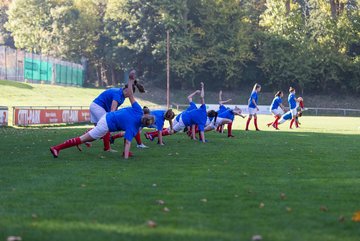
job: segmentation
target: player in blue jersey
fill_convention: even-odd
[[[125,100],[129,95],[127,86],[124,88],[111,88],[103,92],[91,103],[90,108],[90,120],[95,126],[103,115],[110,112],[116,111],[120,105],[122,105]],[[133,92],[135,92],[135,86],[138,88],[139,92],[143,93],[144,89],[142,85],[138,83],[135,79],[136,74],[135,70],[131,70],[129,74],[129,78],[134,80]],[[110,142],[110,132],[108,132],[103,138],[104,147],[104,151],[111,151]]]
[[[290,124],[290,130],[295,122],[295,126],[298,127],[298,122],[296,121],[297,111],[298,104],[299,100],[296,98],[295,93],[296,93],[295,88],[291,87],[289,89],[289,93],[288,100],[290,111],[292,115],[291,123]]]
[[[125,136],[124,150],[123,155],[126,160],[130,154],[131,141],[135,135],[139,132],[140,127],[145,126],[147,127],[152,125],[154,122],[154,117],[148,114],[144,115],[141,107],[136,101],[133,95],[133,91],[134,79],[129,77],[128,87],[128,97],[132,106],[125,108],[112,112],[107,113],[100,118],[97,123],[96,127],[79,137],[73,138],[68,140],[61,144],[54,146],[50,147],[50,150],[53,156],[56,158],[58,157],[60,151],[67,148],[79,145],[86,142],[91,142],[95,140],[99,139],[105,135],[109,132],[121,131],[125,131]]]
[[[259,129],[257,123],[257,114],[255,114],[259,111],[258,104],[258,94],[261,90],[261,86],[260,85],[256,83],[253,88],[252,92],[249,98],[248,103],[249,116],[246,125],[246,129],[244,130],[248,131],[249,125],[252,118],[253,116],[254,118],[254,124],[257,132]]]
[[[174,119],[175,115],[175,113],[170,109],[168,110],[158,110],[150,111],[150,114],[154,116],[155,118],[155,122],[153,128],[156,128],[156,131],[151,132],[147,132],[144,134],[146,138],[152,141],[154,138],[158,137],[158,144],[160,145],[164,145],[163,139],[162,137],[170,134],[170,132],[173,128],[172,120]],[[169,123],[169,129],[164,129],[164,123],[166,119]]]
[[[225,123],[226,125],[227,123],[228,137],[234,137],[232,134],[232,125],[236,114],[244,118],[246,117],[241,114],[241,109],[236,106],[235,107],[234,109],[231,109],[225,106],[224,104],[232,100],[230,99],[229,99],[225,101],[222,100],[222,91],[220,91],[219,94],[219,106],[217,122],[213,124],[217,127],[217,132],[223,133],[223,128]]]
[[[204,97],[204,85],[201,81],[201,89],[200,93],[201,101],[201,105],[199,108],[186,111],[182,112],[180,116],[175,118],[173,125],[173,130],[169,130],[168,134],[170,134],[178,132],[183,130],[186,126],[190,126],[197,125],[200,132],[200,140],[204,143],[206,142],[204,132],[207,119],[207,115]],[[195,131],[194,129],[193,138],[195,138]]]
[[[275,96],[271,104],[270,109],[271,112],[274,116],[275,117],[275,121],[272,122],[267,124],[268,127],[272,126],[276,129],[278,130],[278,122],[282,115],[285,111],[285,109],[282,103],[283,92],[282,91],[278,91],[275,95]]]
[[[287,121],[288,120],[292,120],[292,116],[293,116],[291,112],[292,111],[289,111],[287,112],[281,116],[280,120],[279,120],[278,124],[281,124]],[[297,118],[302,116],[302,111],[298,111],[296,115],[297,117]]]

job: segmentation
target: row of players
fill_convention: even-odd
[[[109,143],[118,138],[124,137],[124,148],[123,155],[125,159],[133,155],[130,151],[131,141],[135,137],[139,147],[147,147],[141,142],[140,131],[143,127],[154,127],[157,131],[145,133],[146,138],[152,140],[158,136],[158,144],[163,145],[163,136],[170,135],[188,128],[188,134],[192,139],[196,139],[195,133],[199,131],[199,141],[206,142],[204,132],[216,129],[220,132],[224,125],[228,124],[228,137],[233,137],[232,132],[232,125],[235,115],[245,118],[241,113],[240,109],[236,107],[233,109],[227,108],[223,105],[231,100],[222,101],[221,91],[219,97],[219,111],[212,110],[207,112],[204,97],[204,84],[201,82],[201,90],[198,90],[188,96],[189,106],[185,111],[176,116],[172,110],[160,110],[150,111],[147,107],[142,108],[134,98],[135,85],[141,93],[145,90],[135,79],[135,71],[131,71],[129,75],[129,80],[127,85],[122,89],[116,88],[108,89],[98,96],[90,105],[91,121],[96,126],[79,137],[70,139],[61,144],[49,148],[52,154],[56,159],[61,150],[75,146],[81,151],[81,144],[85,143],[88,147],[92,141],[99,139],[103,139],[104,145],[104,151],[112,151]],[[291,126],[294,122],[298,125],[296,118],[298,116],[297,107],[297,103],[303,104],[301,98],[295,99],[295,89],[290,88],[289,102],[290,110],[287,114],[281,115],[282,111],[285,109],[281,102],[282,93],[278,92],[271,106],[271,110],[275,117],[275,121],[267,125],[278,129],[278,125],[284,122],[288,119],[292,119]],[[259,110],[257,105],[258,95],[261,89],[261,85],[255,84],[248,103],[249,111],[249,115],[246,126],[247,131],[251,119],[254,118],[254,123],[257,131],[257,113]],[[201,100],[201,105],[198,109],[192,99],[195,94],[200,94]],[[117,110],[127,97],[130,100],[131,106]],[[169,121],[170,128],[163,128],[165,120]],[[110,132],[126,131],[122,132],[111,136]]]

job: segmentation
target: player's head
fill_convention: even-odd
[[[302,111],[298,111],[297,116],[300,117],[302,116]]]
[[[214,123],[216,123],[216,121],[218,114],[215,110],[211,110],[207,112],[207,116],[210,118],[214,118]]]
[[[171,120],[175,117],[175,113],[171,110],[173,109],[168,109],[165,113],[165,117],[164,115],[165,120]]]
[[[283,97],[283,92],[282,91],[278,91],[275,95],[275,97],[281,97],[279,98]]]
[[[290,94],[291,93],[295,93],[295,88],[291,87],[289,89]]]
[[[253,91],[260,92],[261,90],[261,85],[257,83],[256,83],[253,88]]]
[[[153,115],[145,114],[144,114],[141,119],[141,122],[142,126],[147,127],[149,127],[153,125],[155,121],[155,119]]]
[[[242,112],[240,108],[236,106],[234,106],[236,107],[232,110],[234,114],[239,115],[241,115]]]
[[[146,114],[150,114],[150,109],[146,106],[144,106],[143,109],[143,113]]]

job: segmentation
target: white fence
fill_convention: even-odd
[[[305,108],[306,110],[306,115],[313,115],[317,116],[320,115],[341,116],[360,116],[360,109],[356,109],[334,108],[323,108],[311,107],[309,108]],[[271,114],[270,111],[270,107],[268,106],[263,105],[259,105],[259,110],[258,114]],[[227,107],[233,108],[236,106],[240,108],[244,114],[248,114],[248,110],[247,105],[224,105]],[[182,104],[172,103],[172,107],[178,110],[179,111],[186,109],[189,105]],[[206,105],[208,110],[218,110],[219,105],[217,104],[208,104]]]

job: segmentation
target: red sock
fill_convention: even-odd
[[[169,133],[168,129],[163,129],[162,132],[162,136],[165,136],[170,135],[170,131]]]
[[[75,137],[77,138],[73,138],[65,141],[65,142],[54,147],[55,149],[60,150],[72,147],[78,145],[80,145],[82,143],[80,137]]]
[[[142,144],[141,138],[140,135],[140,131],[136,134],[135,138],[138,145]]]
[[[104,147],[104,151],[107,151],[111,149],[110,144],[110,132],[108,132],[101,138],[103,139]]]
[[[221,132],[221,125],[219,125],[216,130],[217,132]]]
[[[228,131],[228,137],[231,137],[232,135],[232,122],[228,123],[227,127]]]
[[[290,129],[291,129],[293,124],[295,120],[296,119],[292,119],[290,123]]]
[[[280,124],[278,122],[280,118],[280,116],[276,116],[275,118],[276,118],[274,122],[275,129],[276,128],[278,128],[278,124]]]
[[[298,128],[299,127],[298,122],[298,120],[296,118],[295,121],[294,120],[296,128]]]
[[[159,132],[158,131],[154,131],[152,132],[147,132],[146,131],[145,136],[151,136],[151,140],[152,139],[156,137],[158,137]]]
[[[244,130],[248,130],[249,125],[251,120],[249,117],[246,124],[246,129]]]
[[[299,105],[302,109],[304,108],[304,104],[303,101],[301,101],[300,100]]]
[[[114,140],[120,138],[122,138],[124,135],[125,134],[121,132],[119,133],[112,136],[112,137]]]
[[[259,130],[257,123],[257,118],[254,118],[254,123],[256,130]]]

